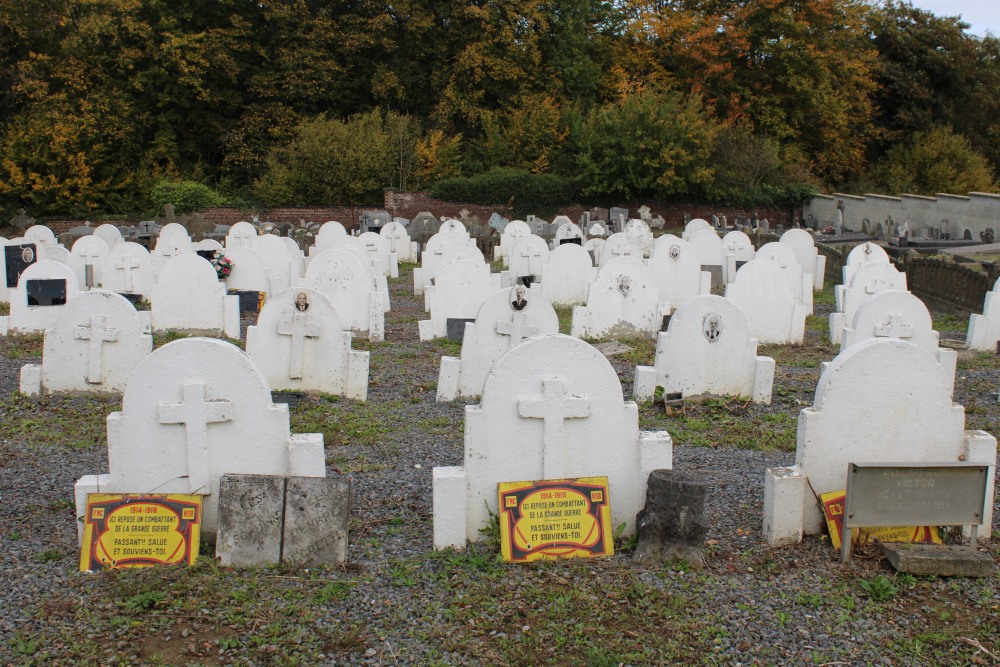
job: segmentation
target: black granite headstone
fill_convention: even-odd
[[[216,250],[197,250],[196,253],[199,256],[207,260],[211,261],[214,257]]]
[[[67,288],[65,279],[40,279],[38,280],[28,280],[26,285],[27,301],[27,306],[46,306],[65,305]]]
[[[580,245],[584,244],[582,238],[576,237],[574,238],[568,238],[560,240],[560,245],[567,244],[567,243]]]
[[[6,287],[11,288],[16,287],[21,274],[26,268],[37,261],[37,254],[35,244],[7,245],[4,249],[6,272]]]
[[[465,329],[465,324],[469,322],[475,322],[474,318],[469,319],[459,318],[447,318],[446,323],[446,334],[448,339],[453,341],[462,342]]]
[[[668,330],[668,326],[672,315],[664,315],[662,319],[662,323],[660,331],[664,332]]]
[[[128,301],[134,305],[139,304],[143,299],[143,295],[135,293],[121,293],[119,294],[128,300]]]
[[[241,290],[230,289],[227,294],[239,296],[239,305],[240,313],[259,313],[264,300],[265,293],[257,291]]]

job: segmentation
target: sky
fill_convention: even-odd
[[[1000,0],[910,0],[914,6],[931,12],[939,16],[952,16],[961,15],[962,20],[971,25],[969,32],[982,37],[988,31],[1000,38]]]

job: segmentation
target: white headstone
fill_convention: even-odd
[[[983,314],[971,314],[967,335],[967,344],[969,348],[984,351],[997,352],[1000,339],[1000,279],[997,280],[992,290],[986,294],[984,301]]]
[[[484,301],[477,314],[475,323],[466,323],[462,346],[461,357],[442,357],[437,388],[437,401],[450,401],[459,398],[475,398],[481,396],[483,384],[490,370],[497,360],[511,348],[527,338],[539,335],[559,333],[558,318],[551,304],[534,290],[529,290],[521,286],[499,290]]]
[[[633,238],[634,242],[640,249],[643,255],[647,257],[651,255],[653,242],[654,241],[652,232],[648,224],[644,221],[640,219],[633,219],[627,223],[624,230],[625,234]]]
[[[590,253],[581,246],[571,243],[558,246],[550,253],[548,261],[543,268],[542,281],[538,289],[552,305],[565,306],[581,305],[586,303],[589,284],[596,278],[596,271]]]
[[[219,477],[227,473],[314,477],[325,477],[325,458],[322,433],[290,435],[288,405],[272,403],[269,387],[248,356],[231,344],[217,339],[191,338],[171,342],[155,351],[141,362],[129,380],[123,396],[122,411],[108,416],[108,450],[109,474],[82,477],[75,486],[77,516],[84,511],[87,493],[204,493],[202,535],[210,541],[214,540],[217,523]]]
[[[521,220],[513,220],[506,225],[501,235],[500,241],[500,245],[494,249],[494,260],[504,258],[504,267],[508,266],[507,257],[509,251],[518,240],[532,234],[531,227],[525,222]]]
[[[594,266],[601,266],[602,253],[603,249],[606,244],[606,239],[602,238],[594,238],[593,235],[583,245],[584,250],[588,251],[592,255]]]
[[[365,249],[372,266],[380,275],[394,278],[398,277],[398,259],[396,255],[390,252],[388,241],[380,233],[372,232],[365,232],[358,237]]]
[[[345,330],[333,305],[322,293],[308,288],[298,287],[278,293],[262,308],[256,326],[250,326],[247,331],[246,350],[272,389],[316,391],[362,400],[367,398],[369,357],[368,351],[351,351],[351,333]]]
[[[158,274],[170,260],[184,254],[194,253],[193,243],[183,227],[176,223],[171,223],[162,227],[151,255],[153,267]]]
[[[298,265],[292,259],[287,246],[281,238],[272,234],[265,234],[257,238],[252,247],[260,256],[269,274],[271,286],[268,291],[274,293],[297,285],[301,276],[297,275],[297,270],[293,272],[293,267]]]
[[[725,277],[730,281],[734,279],[736,271],[745,263],[755,258],[756,252],[749,236],[742,231],[734,230],[722,237],[722,244],[725,261]]]
[[[196,253],[210,251],[212,252],[221,251],[225,256],[230,257],[226,250],[222,243],[214,239],[203,239],[193,243],[192,248]]]
[[[54,247],[59,245],[58,241],[53,231],[49,228],[43,225],[33,225],[26,230],[23,236],[28,242],[35,243],[42,258],[45,258],[45,250],[50,247]]]
[[[497,291],[498,287],[495,280],[491,276],[488,265],[471,261],[458,261],[447,266],[439,274],[429,298],[430,319],[418,322],[418,327],[421,340],[430,340],[447,336],[447,319],[474,319],[480,307],[486,299]]]
[[[747,397],[758,403],[770,404],[775,365],[773,358],[757,355],[757,341],[751,337],[746,317],[735,304],[720,296],[705,295],[696,297],[684,303],[671,316],[667,331],[658,335],[654,367],[636,367],[633,394],[636,401],[651,400],[657,387],[663,387],[665,394],[681,393],[685,397],[703,395]]]
[[[860,264],[853,273],[850,284],[836,286],[835,294],[837,311],[830,313],[830,338],[832,343],[839,343],[843,331],[853,320],[856,310],[863,300],[873,294],[890,289],[897,290],[907,290],[906,274],[897,270],[892,264],[883,264],[874,262]]]
[[[151,294],[155,276],[150,254],[146,248],[139,244],[125,241],[115,246],[109,252],[102,270],[102,287],[106,290],[122,294],[139,294],[147,299]]]
[[[710,231],[715,234],[715,229],[712,224],[705,220],[700,218],[695,218],[686,223],[681,239],[688,241],[693,234],[699,231]]]
[[[849,285],[855,272],[863,265],[870,264],[880,264],[885,265],[890,264],[890,260],[885,250],[876,244],[871,242],[865,242],[855,247],[849,252],[842,270],[842,285]]]
[[[226,295],[226,286],[219,281],[216,271],[209,261],[193,253],[187,253],[174,258],[165,264],[159,275],[150,297],[153,329],[157,331],[176,330],[223,333],[232,339],[238,339],[240,323],[238,297]]]
[[[813,235],[804,229],[794,228],[784,232],[780,239],[781,243],[790,245],[795,253],[805,273],[812,277],[814,291],[822,291],[824,285],[826,264],[826,256],[819,254]]]
[[[384,340],[384,318],[383,293],[366,262],[350,250],[334,248],[323,252],[312,258],[300,286],[314,289],[324,294],[334,306],[342,324],[345,328],[373,341]]]
[[[983,431],[964,431],[964,407],[952,402],[950,384],[944,370],[933,355],[904,340],[875,337],[844,349],[822,372],[816,390],[814,406],[800,411],[796,463],[792,468],[769,469],[765,481],[764,512],[764,535],[770,545],[776,546],[798,542],[803,534],[818,534],[822,519],[815,500],[819,494],[845,490],[848,463],[984,463],[992,467],[996,465],[997,447],[996,438]],[[983,518],[987,527],[992,525],[993,477],[990,473]],[[979,532],[982,539],[990,539],[989,530]]]
[[[446,232],[439,232],[431,237],[426,244],[426,249],[420,254],[421,266],[415,268],[413,272],[414,288],[414,294],[423,294],[424,288],[430,286],[436,273],[436,266],[448,245],[470,246],[470,239],[460,233]]]
[[[398,222],[393,221],[381,227],[379,234],[389,243],[389,252],[396,254],[398,262],[405,262],[412,263],[417,261],[417,253],[416,244],[412,242],[406,228]]]
[[[68,264],[77,276],[78,284],[84,289],[99,288],[103,283],[103,270],[104,262],[109,254],[109,247],[103,239],[94,235],[79,237],[73,245],[71,250]]]
[[[726,285],[725,296],[737,305],[746,316],[750,327],[750,335],[762,344],[801,344],[804,339],[805,321],[807,313],[805,306],[797,302],[785,272],[778,263],[762,259],[755,259],[737,270],[735,281]]]
[[[105,223],[106,224],[99,225],[94,231],[94,235],[105,241],[110,249],[112,249],[117,245],[124,241],[120,230],[117,226]]]
[[[227,234],[225,241],[225,245],[226,249],[241,247],[253,247],[258,238],[258,234],[257,230],[251,223],[244,221],[239,221],[232,226]]]
[[[717,272],[719,282],[717,283],[713,273],[713,283],[720,284],[725,284],[733,281],[726,273],[726,259],[723,251],[722,240],[714,229],[703,229],[694,232],[689,235],[682,237],[690,243],[694,249],[704,270]],[[717,270],[712,267],[719,267]]]
[[[82,293],[62,307],[53,325],[45,333],[42,366],[28,365],[21,367],[21,392],[30,395],[42,393],[67,392],[105,393],[123,391],[128,379],[138,363],[152,351],[152,339],[147,330],[147,324],[128,300],[117,294],[100,289]]]
[[[549,258],[550,251],[547,242],[539,236],[530,235],[521,238],[513,245],[508,253],[509,270],[504,272],[505,280],[504,286],[513,286],[519,278],[530,277],[537,279],[541,277],[543,269]]]
[[[811,314],[813,310],[813,280],[811,276],[804,274],[794,250],[790,245],[777,242],[770,242],[763,245],[757,252],[755,258],[759,260],[776,262],[783,270],[798,303],[806,307],[807,314]]]
[[[223,279],[227,290],[251,291],[264,292],[267,297],[272,293],[272,281],[263,259],[256,250],[248,246],[234,246],[225,251],[226,255],[232,262],[232,272]]]
[[[600,256],[598,259],[598,266],[602,268],[605,264],[613,259],[623,257],[633,257],[641,260],[643,256],[641,248],[637,244],[634,238],[622,232],[618,232],[609,236],[601,247]]]
[[[10,292],[10,317],[0,317],[0,333],[14,332],[25,333],[41,333],[53,326],[64,305],[29,305],[29,288],[38,284],[34,281],[54,281],[44,284],[57,286],[64,285],[66,304],[70,303],[80,292],[75,274],[67,265],[51,260],[41,260],[29,266],[20,276],[17,287]]]
[[[659,303],[658,292],[652,281],[652,275],[641,259],[625,256],[610,260],[601,267],[595,280],[589,287],[587,306],[574,306],[571,329],[572,335],[581,338],[613,338],[640,334],[651,335],[661,328],[663,315],[667,314],[669,308]]]
[[[697,296],[711,293],[711,274],[701,270],[701,263],[692,245],[669,233],[659,237],[654,244],[653,254],[647,263],[654,285],[658,291],[658,298],[661,303],[674,308]]]
[[[634,531],[636,513],[644,506],[648,474],[653,470],[672,467],[672,443],[667,433],[639,433],[637,405],[623,400],[621,385],[612,364],[598,351],[586,343],[557,333],[528,339],[502,356],[485,379],[481,405],[466,407],[464,466],[433,469],[434,548],[458,547],[481,538],[480,529],[487,525],[489,512],[497,513],[497,486],[499,482],[608,476],[613,526],[625,523],[625,535]]]

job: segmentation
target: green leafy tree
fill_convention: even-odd
[[[266,159],[266,171],[256,185],[256,194],[269,205],[284,205],[308,203],[363,203],[377,201],[382,188],[390,184],[394,167],[394,154],[392,140],[381,112],[377,110],[353,116],[344,121],[321,115],[300,125],[293,139],[271,150]]]
[[[874,180],[885,192],[918,194],[931,196],[937,193],[951,193],[962,194],[973,191],[997,192],[995,175],[988,160],[974,149],[968,138],[954,132],[948,126],[939,126],[927,131],[916,132],[906,140],[889,150],[873,171]]]
[[[713,172],[708,161],[719,126],[711,118],[699,95],[685,97],[673,91],[632,94],[619,103],[609,103],[595,110],[583,119],[576,142],[579,152],[577,156],[578,172],[584,194],[598,196],[615,196],[629,199],[639,195],[665,197],[683,194],[699,194],[711,181]]]

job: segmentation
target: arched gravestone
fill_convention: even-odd
[[[424,289],[433,284],[433,279],[436,273],[436,266],[447,246],[454,245],[467,246],[472,245],[469,238],[462,233],[444,232],[433,235],[426,243],[426,249],[420,254],[421,266],[415,268],[413,272],[414,288],[414,294],[418,295],[423,294]]]
[[[983,314],[971,314],[967,335],[967,344],[971,349],[995,352],[1000,350],[1000,279],[997,280],[992,290],[985,295]]]
[[[831,362],[825,364],[818,382],[813,406],[800,411],[795,466],[767,470],[764,493],[764,535],[771,547],[799,542],[803,534],[819,534],[822,520],[815,498],[820,494],[845,490],[848,463],[895,463],[901,465],[925,463],[968,462],[996,465],[997,439],[983,431],[965,431],[964,408],[952,402],[951,381],[933,355],[903,339],[874,338],[846,348]],[[985,525],[992,525],[994,481],[990,474],[983,514]],[[981,532],[982,539],[989,539],[989,531]]]
[[[791,246],[803,269],[804,274],[811,275],[814,291],[822,291],[825,278],[826,257],[818,252],[813,235],[803,229],[789,229],[781,235],[779,242]]]
[[[618,232],[609,236],[605,241],[601,248],[600,256],[598,266],[602,267],[608,262],[615,258],[622,257],[633,257],[641,260],[643,256],[641,248],[639,247],[634,238],[622,232]]]
[[[251,223],[244,221],[239,221],[231,227],[225,239],[225,247],[228,249],[239,247],[253,247],[258,237],[258,233],[256,227]]]
[[[148,299],[151,294],[155,276],[149,251],[144,247],[136,243],[126,241],[115,246],[110,250],[104,264],[102,272],[102,288],[120,294],[137,295],[143,299]]]
[[[693,298],[679,307],[671,317],[667,331],[658,334],[654,366],[636,366],[633,394],[634,400],[641,401],[652,399],[657,386],[662,387],[665,394],[679,393],[684,397],[704,395],[749,397],[756,403],[770,404],[775,364],[773,358],[757,356],[757,341],[751,337],[746,317],[735,304],[720,296],[706,295]]]
[[[92,235],[81,237],[74,243],[70,252],[68,265],[75,273],[80,286],[87,289],[100,287],[103,283],[103,269],[104,261],[109,254],[110,250],[106,242],[102,238]]]
[[[699,231],[710,231],[715,234],[715,229],[712,224],[705,220],[700,218],[694,218],[685,224],[685,227],[682,236],[682,240],[690,241],[690,237],[695,233]]]
[[[736,271],[744,264],[754,259],[756,254],[752,241],[747,234],[738,230],[726,233],[722,240],[722,245],[726,266],[725,274],[729,281],[734,280]]]
[[[186,253],[171,259],[162,269],[150,297],[153,329],[157,331],[175,330],[201,332],[209,331],[224,334],[233,339],[240,338],[239,302],[236,296],[227,296],[225,285],[219,281],[216,270],[209,261],[193,253]]]
[[[712,286],[721,286],[732,281],[726,274],[726,261],[723,251],[722,240],[714,229],[703,229],[694,232],[683,238],[691,244],[700,261],[703,270],[712,273]]]
[[[657,290],[660,303],[674,309],[690,299],[703,294],[709,294],[711,289],[711,274],[701,270],[701,264],[692,246],[675,235],[669,234],[659,237],[654,244],[652,256],[647,263],[653,283]]]
[[[550,252],[548,243],[540,237],[535,235],[530,235],[521,238],[512,246],[508,254],[509,270],[504,272],[504,286],[508,287],[528,278],[530,282],[541,278],[544,266],[548,261]]]
[[[807,314],[811,314],[813,310],[813,282],[812,277],[804,274],[794,250],[791,246],[777,242],[770,242],[765,244],[756,252],[755,259],[774,262],[781,267],[795,296],[797,302],[803,305],[806,309]]]
[[[447,266],[440,272],[434,287],[428,298],[429,303],[430,319],[418,322],[419,338],[424,341],[448,336],[448,320],[474,320],[482,303],[499,289],[486,264],[472,261],[458,261]]]
[[[504,228],[500,238],[500,245],[494,249],[494,262],[498,259],[503,259],[505,268],[509,265],[508,260],[508,254],[510,250],[517,241],[532,234],[531,227],[525,222],[521,220],[512,220]]]
[[[842,278],[841,285],[849,285],[854,274],[862,265],[873,263],[876,264],[890,264],[890,259],[884,249],[876,244],[869,242],[865,242],[855,247],[849,252],[842,270]]]
[[[806,308],[797,302],[784,271],[777,263],[762,259],[755,259],[738,270],[735,281],[726,286],[725,296],[739,307],[746,316],[750,329],[750,335],[761,344],[801,344],[804,338]]]
[[[573,336],[581,338],[612,338],[640,334],[651,335],[660,329],[663,315],[667,314],[667,305],[659,303],[658,292],[653,283],[651,273],[641,260],[635,257],[616,257],[601,267],[595,280],[589,287],[587,306],[574,306],[571,332]]]
[[[94,235],[102,239],[108,245],[109,249],[113,249],[117,245],[124,241],[120,230],[117,226],[105,223],[97,227],[94,231]]]
[[[295,287],[276,294],[262,309],[256,325],[248,327],[246,350],[272,389],[322,392],[366,401],[368,384],[369,352],[351,350],[352,334],[345,330],[333,305],[322,293],[308,288]]]
[[[645,221],[638,219],[633,219],[628,222],[625,227],[624,233],[632,238],[641,251],[643,256],[647,257],[651,254],[653,242],[654,241],[652,232],[649,226]]]
[[[543,266],[542,281],[538,288],[548,301],[554,305],[563,306],[581,305],[586,303],[588,289],[591,281],[597,276],[590,253],[581,246],[574,244],[565,244],[556,247],[550,254],[547,263]]]
[[[46,330],[44,344],[42,365],[24,365],[21,372],[21,392],[29,395],[64,392],[107,393],[123,391],[132,371],[152,350],[152,338],[148,332],[148,323],[123,296],[103,290],[95,290],[81,293],[61,308],[53,326]]]
[[[416,245],[411,239],[406,228],[398,222],[394,221],[384,226],[380,229],[379,234],[389,243],[389,251],[397,255],[397,261],[412,263],[417,261],[417,250]]]
[[[374,342],[384,340],[384,317],[383,294],[366,262],[353,251],[339,248],[325,251],[312,258],[300,286],[314,289],[324,294],[336,309],[342,325]]]
[[[864,263],[852,275],[851,282],[845,286],[837,286],[837,311],[830,313],[830,341],[838,344],[844,328],[852,322],[857,308],[865,298],[873,294],[890,289],[907,290],[906,274],[898,271],[892,264]]]
[[[0,318],[0,333],[16,332],[21,333],[41,333],[53,326],[62,308],[80,293],[76,277],[72,270],[64,264],[51,260],[41,260],[30,265],[21,273],[17,286],[10,292],[10,316]]]
[[[256,250],[248,246],[238,246],[226,250],[226,255],[233,263],[232,272],[223,279],[227,290],[234,290],[242,292],[263,292],[267,298],[272,292],[272,281],[263,259]]]
[[[122,410],[108,416],[108,452],[109,474],[84,476],[75,485],[77,517],[85,510],[87,493],[163,493],[206,494],[203,504],[202,536],[213,543],[217,527],[219,479],[224,474],[247,474],[316,477],[325,477],[325,459],[322,434],[290,434],[288,405],[272,403],[270,389],[249,357],[232,344],[215,339],[190,338],[173,341],[149,354],[135,369],[123,393]]]
[[[494,365],[484,384],[481,404],[466,408],[464,466],[433,468],[434,548],[461,547],[482,537],[480,529],[487,525],[490,512],[497,513],[497,486],[499,482],[608,476],[613,526],[625,525],[624,534],[635,532],[635,516],[645,503],[647,477],[652,470],[672,468],[672,443],[667,432],[639,432],[637,405],[623,400],[621,385],[613,366],[599,351],[583,341],[558,334],[533,337],[515,346]]]
[[[558,318],[551,304],[536,291],[519,286],[500,290],[485,300],[476,314],[475,322],[466,323],[460,357],[442,357],[437,388],[437,401],[450,401],[459,398],[475,398],[480,396],[487,375],[498,359],[510,349],[525,339],[533,336],[559,333]]]

